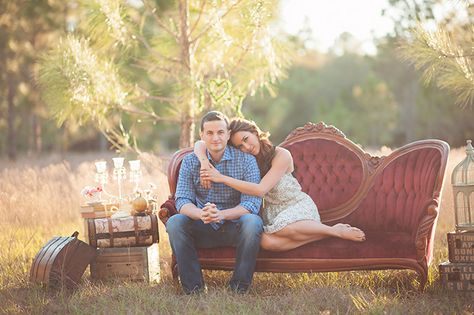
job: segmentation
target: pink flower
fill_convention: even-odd
[[[86,186],[81,190],[81,194],[86,197],[93,197],[98,193],[103,191],[101,187],[99,186],[95,187],[91,186]]]

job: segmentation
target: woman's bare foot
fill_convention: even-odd
[[[340,223],[335,225],[334,224],[333,228],[336,228],[337,234],[340,238],[355,241],[365,241],[365,233],[361,230],[355,227],[349,226],[351,225],[345,224]]]
[[[343,223],[338,223],[333,226],[334,227],[339,227],[337,228],[342,227],[351,227],[351,225]]]

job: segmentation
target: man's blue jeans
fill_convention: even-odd
[[[218,230],[214,230],[209,224],[205,224],[200,220],[193,220],[185,215],[181,214],[176,214],[168,220],[166,226],[172,250],[177,260],[178,270],[182,286],[185,293],[191,293],[199,291],[204,288],[204,282],[196,248],[205,248],[224,247],[229,246],[236,247],[236,263],[232,277],[229,283],[230,289],[240,292],[246,292],[250,286],[255,268],[256,260],[260,247],[260,242],[263,229],[263,224],[261,219],[258,215],[250,214],[246,214],[240,217],[236,222],[226,221]]]

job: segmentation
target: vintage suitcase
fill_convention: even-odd
[[[439,265],[440,279],[443,286],[449,290],[457,291],[466,295],[474,297],[474,264],[468,263],[458,263],[444,262]]]
[[[457,232],[449,232],[447,235],[448,243],[449,261],[453,263],[465,263],[467,262],[474,263],[474,232],[461,231]]]
[[[68,288],[72,288],[76,286],[88,265],[96,257],[96,249],[77,239],[78,232],[76,232],[70,237],[55,237],[48,242],[38,253],[35,257],[30,272],[30,282],[41,283],[51,287],[58,288],[64,287]]]
[[[87,219],[87,233],[90,246],[101,248],[114,247],[145,246],[150,245],[159,241],[159,235],[157,218],[155,214],[149,214],[151,215],[139,216],[130,216],[114,218]]]
[[[101,248],[97,249],[97,257],[95,261],[90,264],[91,278],[99,280],[133,280],[151,282],[160,282],[160,273],[159,256],[158,243],[150,246],[144,247]]]

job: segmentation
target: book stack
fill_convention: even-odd
[[[474,297],[474,232],[470,231],[456,231],[447,233],[448,243],[449,262],[444,262],[439,265],[439,269],[441,282],[444,287],[449,290],[456,291],[463,294]]]

